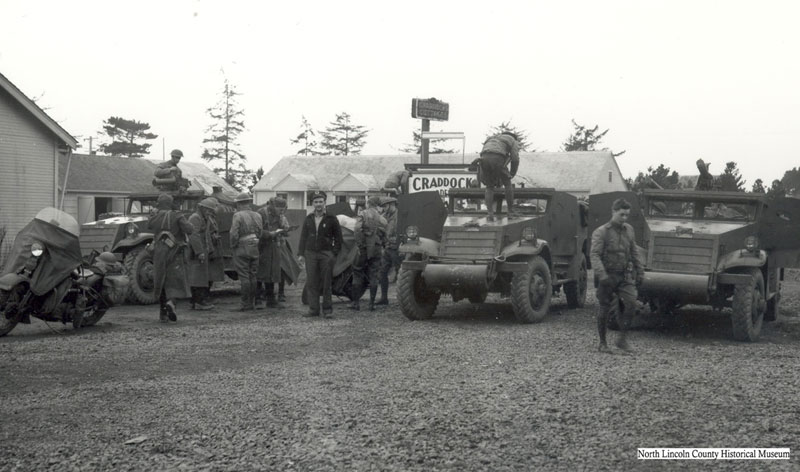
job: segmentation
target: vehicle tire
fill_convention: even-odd
[[[578,276],[576,281],[568,282],[564,284],[564,290],[569,308],[581,308],[585,306],[588,282],[588,273],[585,258],[581,257],[581,264],[579,270]]]
[[[743,285],[735,285],[732,306],[732,318],[733,336],[735,340],[753,342],[758,340],[763,322],[766,305],[764,298],[764,283],[762,273],[757,269],[753,269],[748,273],[752,276],[750,283]]]
[[[528,263],[528,270],[523,273],[515,273],[512,279],[511,290],[511,300],[514,313],[517,319],[523,323],[532,323],[541,321],[549,311],[552,289],[551,276],[548,264],[542,257],[535,256]]]
[[[0,290],[0,337],[4,336],[14,329],[18,322],[14,318],[13,320],[6,318],[5,314],[6,312],[6,307],[9,302],[14,303],[18,302],[20,298],[18,292],[15,290],[10,291],[4,290]]]
[[[131,302],[142,304],[152,304],[157,302],[157,296],[154,291],[154,270],[152,258],[152,254],[146,250],[144,245],[131,251],[125,256],[124,265],[130,280],[128,298]]]
[[[767,301],[766,308],[765,316],[764,317],[765,321],[776,321],[780,313],[780,305],[781,293],[777,292],[773,297],[773,298]]]
[[[469,295],[468,298],[469,302],[475,304],[480,304],[484,303],[487,297],[488,293],[486,292],[479,292]]]
[[[420,271],[401,269],[398,274],[397,281],[397,296],[401,310],[406,317],[411,320],[419,320],[430,319],[433,315],[438,305],[440,297],[440,293],[428,290],[426,287]]]

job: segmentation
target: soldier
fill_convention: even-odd
[[[494,188],[501,185],[505,187],[508,214],[511,215],[514,200],[511,179],[516,175],[519,165],[519,143],[516,135],[507,131],[486,139],[480,154],[480,168],[479,175],[482,183],[486,185],[485,194],[485,201],[488,212],[487,221],[494,221]],[[510,171],[506,168],[510,163]]]
[[[301,232],[299,247],[299,258],[301,262],[305,261],[306,273],[306,281],[308,293],[309,311],[303,316],[320,316],[320,296],[323,296],[322,307],[323,316],[329,319],[332,315],[332,275],[336,257],[341,249],[342,245],[342,234],[338,219],[334,216],[325,214],[326,193],[321,191],[317,191],[312,194],[312,202],[314,211],[305,218]]]
[[[182,177],[182,173],[178,165],[183,155],[182,151],[178,149],[171,150],[171,159],[158,164],[154,174],[155,178],[165,178],[174,177],[178,182]]]
[[[696,161],[696,165],[700,173],[700,175],[695,186],[695,190],[708,191],[713,190],[714,184],[714,179],[713,175],[709,172],[710,163],[706,164],[701,158]]]
[[[148,220],[148,228],[154,233],[153,248],[153,267],[154,289],[158,297],[160,305],[160,321],[164,323],[171,321],[177,321],[175,299],[189,297],[190,292],[186,270],[184,250],[186,246],[186,236],[193,234],[193,227],[182,214],[172,209],[173,199],[169,194],[161,194],[157,201],[157,212]]]
[[[382,249],[386,239],[386,220],[378,211],[381,200],[379,196],[372,196],[367,200],[366,209],[358,216],[354,231],[354,236],[359,252],[358,258],[354,266],[352,290],[352,302],[349,307],[355,310],[360,310],[360,297],[362,293],[365,281],[368,280],[370,293],[369,310],[373,312],[375,305],[375,299],[379,282],[379,278],[382,259]]]
[[[255,300],[257,288],[256,280],[259,258],[259,251],[258,247],[263,225],[260,215],[251,209],[252,196],[246,192],[242,192],[234,198],[237,208],[232,218],[230,233],[230,245],[233,251],[233,260],[241,285],[241,303],[238,311],[255,310]]]
[[[592,234],[591,255],[591,263],[594,270],[599,308],[597,319],[597,326],[599,337],[599,352],[610,353],[606,340],[606,330],[612,302],[615,294],[624,303],[624,312],[620,314],[620,330],[616,345],[621,349],[626,351],[630,350],[626,337],[632,316],[636,310],[637,288],[641,283],[644,275],[642,262],[636,246],[634,228],[626,222],[630,214],[631,204],[621,197],[612,203],[612,215],[609,222],[597,228]]]
[[[219,273],[222,268],[216,261],[219,261],[218,232],[216,225],[216,211],[218,204],[215,198],[208,197],[199,202],[195,211],[188,219],[195,230],[189,238],[190,249],[191,249],[188,268],[192,296],[191,303],[193,310],[209,310],[215,307],[209,303],[210,291],[210,282],[222,280]],[[213,256],[215,263],[210,263]]]
[[[385,182],[384,186],[384,190],[394,193],[398,195],[408,192],[408,181],[412,174],[409,170],[403,170],[392,173]]]
[[[383,210],[383,216],[387,222],[386,229],[386,244],[383,252],[380,279],[381,299],[375,304],[380,305],[389,305],[388,296],[389,274],[392,270],[396,274],[402,262],[402,258],[398,251],[400,242],[397,232],[397,210],[396,205],[397,199],[392,197],[385,197],[381,202],[381,206]]]
[[[259,264],[257,277],[259,285],[264,285],[267,307],[278,307],[274,291],[276,282],[280,283],[281,273],[281,265],[280,252],[287,229],[283,227],[280,210],[286,207],[286,201],[279,197],[272,197],[264,207],[260,208],[258,212],[262,219],[263,224],[259,247]]]

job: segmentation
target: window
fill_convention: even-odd
[[[346,195],[337,195],[336,198],[336,202],[339,203],[348,203],[348,196]]]
[[[288,202],[289,198],[288,197],[288,193],[276,193],[276,197],[281,198]]]
[[[608,174],[608,182],[612,182],[612,171],[609,171]]]

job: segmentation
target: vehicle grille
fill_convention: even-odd
[[[89,255],[94,249],[98,252],[103,252],[104,247],[106,251],[111,249],[119,227],[117,226],[82,226],[80,232],[80,242],[81,252],[83,256]]]
[[[442,256],[463,259],[490,259],[494,257],[499,250],[499,239],[495,231],[481,231],[445,230],[443,237],[443,245]]]
[[[652,255],[652,260],[648,262],[650,269],[680,272],[697,273],[709,273],[713,271],[714,257],[714,248],[715,240],[710,238],[687,238],[671,236],[654,236]]]

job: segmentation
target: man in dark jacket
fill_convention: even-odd
[[[188,265],[189,279],[192,295],[192,310],[209,310],[215,307],[209,303],[209,282],[222,280],[220,273],[222,268],[219,264],[211,264],[212,256],[218,261],[219,243],[219,237],[216,233],[216,226],[215,217],[218,204],[214,198],[208,197],[199,202],[195,211],[189,218],[194,230],[189,239],[191,251]]]
[[[280,282],[281,274],[281,247],[287,228],[283,227],[280,208],[286,208],[286,201],[279,197],[273,197],[258,212],[262,219],[263,226],[259,246],[259,264],[257,276],[259,285],[263,284],[267,307],[274,307],[278,306],[275,294],[275,284]]]
[[[480,169],[479,174],[482,183],[486,186],[485,193],[485,201],[487,208],[489,221],[494,221],[494,188],[503,185],[505,189],[508,214],[512,212],[514,198],[511,180],[516,174],[519,166],[519,144],[515,134],[507,131],[486,139],[480,154]],[[506,169],[510,164],[510,170]]]
[[[629,350],[626,334],[637,305],[637,288],[642,282],[644,275],[643,264],[635,242],[634,228],[626,223],[631,210],[631,204],[621,197],[613,202],[611,220],[594,231],[592,237],[590,257],[596,280],[599,309],[597,317],[597,326],[599,337],[599,352],[610,353],[606,340],[606,330],[612,302],[615,294],[624,303],[624,312],[620,313],[620,330],[616,345],[623,350]]]
[[[241,286],[241,303],[238,311],[255,310],[255,301],[257,286],[257,273],[259,257],[259,251],[258,247],[263,225],[260,215],[251,209],[252,197],[248,192],[241,192],[235,199],[237,209],[232,218],[230,233],[230,246],[233,251],[233,260]]]
[[[185,260],[186,236],[193,234],[193,227],[182,214],[172,209],[173,199],[169,194],[161,194],[157,201],[157,212],[148,220],[148,229],[154,233],[153,248],[153,266],[154,288],[160,303],[160,322],[177,321],[175,299],[189,297],[190,293]]]
[[[325,318],[331,317],[332,311],[332,274],[336,256],[342,248],[342,234],[338,219],[334,216],[326,214],[325,209],[327,195],[321,191],[315,191],[312,196],[312,201],[314,212],[308,215],[304,221],[299,242],[299,260],[305,260],[306,274],[306,281],[308,292],[309,312],[304,316],[320,316],[320,294],[323,298],[322,305],[322,312]]]

